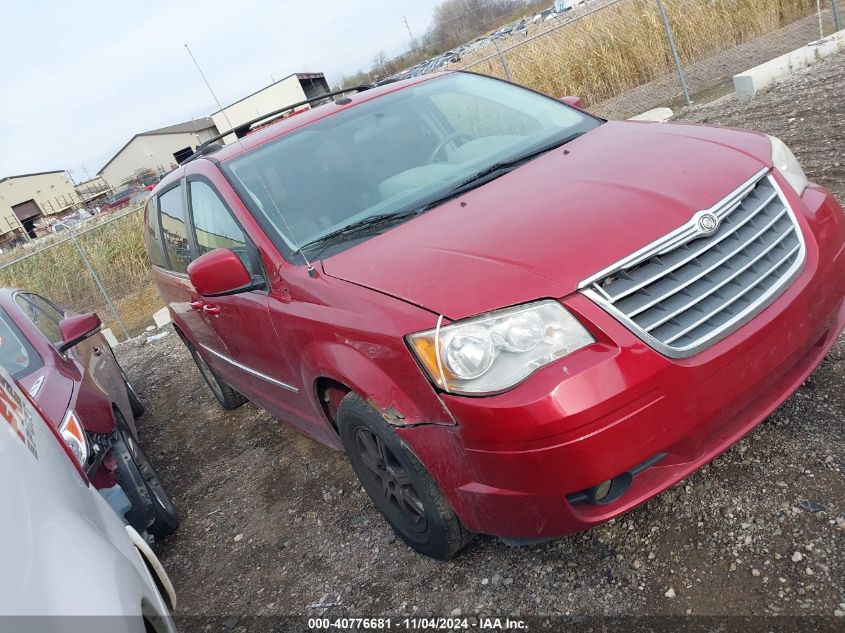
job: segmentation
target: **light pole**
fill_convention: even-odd
[[[129,340],[130,335],[116,308],[112,302],[101,281],[86,256],[71,225],[69,225],[64,222],[58,220],[53,224],[63,226],[69,231],[71,239],[73,243],[91,276],[94,280],[106,302],[111,312],[123,331],[126,340]]]

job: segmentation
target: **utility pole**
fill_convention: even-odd
[[[408,23],[407,18],[403,15],[403,20],[410,37],[411,41],[412,48],[415,49],[416,47],[416,41],[412,33]]]
[[[833,17],[834,19],[835,31],[839,31],[842,30],[842,25],[838,5],[838,0],[831,0]]]

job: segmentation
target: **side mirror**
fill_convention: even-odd
[[[59,353],[63,353],[70,349],[82,341],[90,337],[99,332],[102,324],[99,316],[95,313],[85,313],[64,318],[59,323],[59,328],[62,341],[58,348]]]
[[[584,109],[582,102],[580,97],[576,96],[564,96],[559,100],[569,105],[579,109]]]
[[[259,277],[253,277],[249,272],[239,257],[230,249],[218,248],[204,254],[189,264],[187,271],[190,280],[196,290],[201,296],[210,297],[217,297],[237,294],[264,287],[264,281]]]

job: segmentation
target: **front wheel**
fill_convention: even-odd
[[[440,559],[452,558],[471,539],[472,534],[463,527],[429,473],[383,418],[356,394],[348,393],[338,406],[338,425],[342,441],[355,473],[374,504],[394,530],[408,545],[421,554]]]

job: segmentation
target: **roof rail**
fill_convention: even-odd
[[[303,105],[309,105],[317,101],[351,92],[360,92],[370,89],[373,85],[359,85],[344,89],[320,94],[305,100],[292,104],[265,114],[217,135],[205,141],[198,146],[195,152],[179,163],[185,164],[202,156],[216,151],[223,146],[216,142],[233,133],[239,139],[247,135],[250,131],[253,125],[292,110]]]

